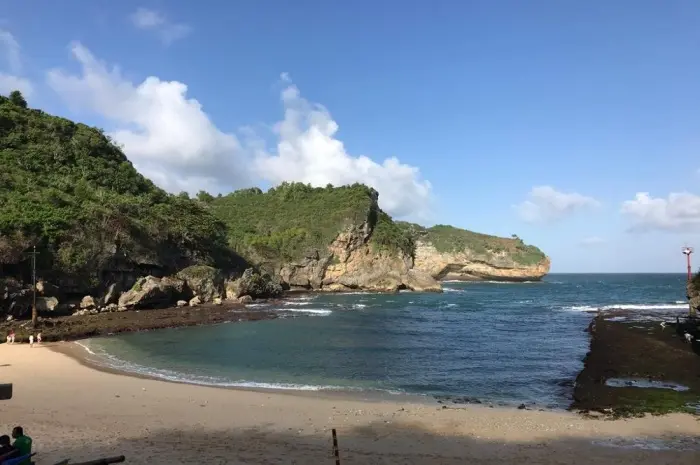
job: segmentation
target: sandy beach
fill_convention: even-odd
[[[134,377],[95,370],[48,346],[31,348],[27,344],[0,345],[0,382],[14,382],[14,398],[0,403],[2,432],[9,432],[13,425],[22,425],[34,441],[38,464],[51,464],[67,457],[75,461],[125,454],[129,463],[289,464],[332,463],[331,427],[338,431],[342,464],[455,464],[470,463],[595,464],[609,463],[664,464],[696,464],[700,453],[700,421],[689,415],[677,414],[659,417],[609,421],[586,419],[568,412],[547,412],[472,406],[452,408],[416,403],[364,401],[349,398],[245,391],[195,386]]]

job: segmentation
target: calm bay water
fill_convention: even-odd
[[[628,308],[642,315],[676,314],[686,311],[683,275],[654,274],[592,275],[551,275],[540,283],[445,283],[444,294],[401,293],[392,295],[361,294],[309,295],[283,303],[258,307],[280,311],[286,318],[259,322],[176,329],[123,335],[80,342],[98,363],[122,370],[178,381],[228,386],[314,390],[374,391],[439,396],[465,396],[504,404],[529,403],[551,407],[564,407],[569,404],[570,384],[579,372],[590,342],[585,329],[598,308]]]

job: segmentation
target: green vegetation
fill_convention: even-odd
[[[170,195],[139,174],[118,147],[100,130],[47,114],[39,110],[26,108],[26,102],[19,92],[13,92],[10,98],[0,96],[0,238],[0,265],[25,260],[24,249],[35,243],[40,252],[40,268],[87,279],[90,284],[96,284],[98,271],[108,265],[118,248],[130,261],[170,269],[180,268],[193,263],[210,263],[227,258],[225,226],[212,215],[202,203],[184,197]]]
[[[345,229],[367,227],[370,246],[377,250],[414,256],[416,237],[427,238],[442,252],[468,248],[479,254],[507,251],[518,263],[536,263],[544,257],[539,249],[523,244],[519,238],[504,239],[440,225],[428,229],[407,223],[397,223],[377,206],[378,192],[364,185],[313,187],[298,183],[283,183],[265,193],[258,188],[240,190],[224,196],[201,191],[191,198],[188,193],[168,194],[138,173],[119,148],[101,130],[28,108],[20,92],[15,91],[8,97],[0,97],[0,269],[5,266],[20,274],[27,271],[29,247],[36,245],[39,252],[38,267],[46,279],[58,281],[67,276],[81,288],[97,286],[102,271],[123,270],[124,266],[156,267],[167,273],[193,265],[208,265],[223,268],[244,265],[235,251],[257,264],[286,262],[326,254],[327,248]]]
[[[671,413],[685,413],[697,415],[700,404],[700,396],[692,391],[680,392],[667,389],[645,388],[616,388],[619,389],[625,389],[625,392],[620,394],[616,399],[614,405],[610,410],[609,416],[613,418],[619,418],[642,417],[647,414],[656,415],[663,415]]]
[[[213,213],[224,221],[228,227],[229,245],[240,254],[253,260],[260,259],[273,262],[297,260],[315,251],[322,253],[342,231],[352,226],[360,227],[365,221],[374,228],[370,241],[375,246],[395,250],[399,249],[408,253],[412,253],[412,243],[395,224],[392,219],[377,207],[377,191],[360,184],[338,187],[329,186],[316,188],[303,184],[286,182],[264,193],[258,188],[240,190],[222,197],[210,199],[208,203]]]
[[[527,245],[516,235],[506,238],[478,233],[446,225],[436,225],[430,228],[426,228],[416,224],[404,222],[395,223],[412,238],[431,243],[438,252],[445,253],[458,252],[467,249],[478,255],[487,256],[492,254],[505,253],[515,262],[522,265],[534,265],[545,259],[545,254],[536,247]]]

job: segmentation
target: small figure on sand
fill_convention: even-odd
[[[11,344],[14,344],[15,340],[15,331],[12,329],[11,329],[7,337],[7,342]]]
[[[12,446],[19,451],[18,453],[19,457],[31,454],[32,442],[32,438],[24,434],[23,428],[20,426],[16,426],[12,431],[12,437],[14,440]],[[26,460],[22,461],[19,465],[31,465],[31,459],[27,458]]]
[[[34,335],[32,334],[29,335],[29,340],[30,348],[33,348],[34,344]]]
[[[41,334],[41,333],[40,331],[37,335],[36,342],[37,340],[37,344],[41,344],[42,339]]]

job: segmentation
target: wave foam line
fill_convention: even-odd
[[[562,307],[563,310],[587,312],[594,312],[600,310],[606,311],[607,310],[682,310],[687,309],[687,304],[677,304],[616,304],[600,306],[583,305]]]
[[[299,308],[280,308],[275,311],[288,312],[299,313],[314,314],[312,315],[326,316],[331,314],[333,310],[321,309]]]

